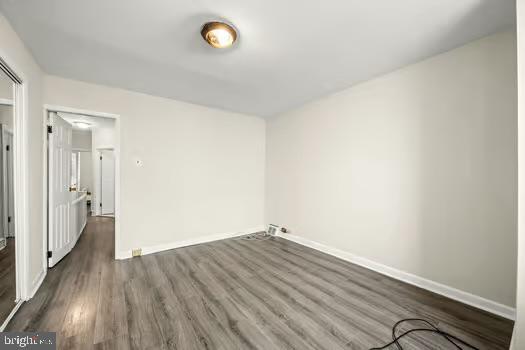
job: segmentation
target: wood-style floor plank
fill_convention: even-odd
[[[8,330],[22,330],[57,331],[59,349],[225,349],[305,349],[368,349],[389,342],[392,324],[403,318],[423,318],[483,349],[508,349],[513,323],[502,318],[390,278],[325,254],[279,238],[255,240],[231,239],[182,248],[123,261],[114,261],[114,222],[112,218],[90,217],[85,231],[73,251],[48,273],[45,281],[33,299],[24,304],[8,326]],[[450,349],[439,336],[415,335],[401,342],[405,349]]]
[[[3,323],[15,306],[16,292],[16,285],[15,242],[15,238],[9,237],[11,238],[7,238],[6,245],[0,252],[0,323]]]

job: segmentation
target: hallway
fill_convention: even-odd
[[[114,258],[114,220],[109,218],[89,217],[87,226],[74,249],[59,263],[53,268],[48,270],[48,274],[39,290],[33,299],[23,304],[19,311],[7,326],[7,331],[23,330],[56,331],[60,349],[83,349],[92,347],[82,347],[78,344],[93,343],[94,336],[98,335],[95,328],[109,308],[103,301],[111,302],[111,297],[99,299],[99,292],[108,291],[114,281],[117,264]]]
[[[86,229],[74,250],[49,272],[43,285],[34,298],[23,305],[8,327],[8,331],[56,331],[60,349],[304,349],[366,349],[386,343],[391,338],[391,326],[401,318],[423,317],[433,321],[443,329],[461,337],[483,349],[508,349],[512,330],[512,322],[394,280],[327,255],[279,238],[255,240],[229,239],[121,261],[114,261],[114,222],[112,218],[90,217]],[[406,349],[421,349],[429,341],[419,335],[403,342]],[[439,344],[441,340],[434,336],[433,341]]]

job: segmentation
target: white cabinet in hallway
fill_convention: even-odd
[[[76,242],[80,236],[87,222],[87,193],[79,192],[75,192],[78,193],[78,198],[74,199],[71,203],[70,214],[70,231],[72,235],[72,240],[70,244],[70,251],[75,246]]]

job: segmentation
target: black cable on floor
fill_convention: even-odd
[[[466,350],[461,346],[466,346],[468,349],[481,350],[476,347],[457,337],[441,330],[427,320],[414,318],[410,318],[399,321],[393,326],[392,331],[392,338],[393,340],[389,343],[381,347],[372,348],[369,350],[383,350],[395,344],[398,350],[403,350],[403,348],[399,341],[410,334],[417,333],[428,333],[437,334],[441,336],[451,344],[455,346],[459,350]],[[407,331],[397,336],[396,334],[397,328],[399,325],[405,322],[410,322],[408,321],[413,321],[422,322],[429,326],[429,328],[414,328]]]

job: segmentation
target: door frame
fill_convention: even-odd
[[[7,163],[7,152],[6,148],[5,135],[7,134],[11,135],[14,142],[14,135],[12,130],[5,125],[1,124],[1,132],[2,162],[2,185],[1,183],[2,188],[3,206],[2,206],[3,226],[4,234],[7,234],[8,230],[8,223],[9,211],[5,204],[9,201],[8,198],[9,197],[8,188],[7,174],[8,170]],[[16,231],[16,225],[15,228]]]
[[[46,274],[48,267],[48,260],[47,256],[48,246],[48,215],[49,211],[48,192],[48,131],[47,133],[48,117],[50,112],[78,114],[95,117],[109,118],[115,120],[115,143],[114,147],[115,155],[115,259],[120,258],[117,254],[120,250],[120,244],[121,240],[120,233],[120,188],[121,184],[120,177],[120,116],[116,114],[94,111],[55,105],[44,104],[43,109],[43,141],[44,145],[43,150],[43,201],[44,219],[43,236],[42,259],[42,265]]]
[[[28,77],[12,57],[5,50],[0,48],[0,67],[13,82],[13,155],[14,210],[15,234],[17,241],[15,247],[16,295],[15,306],[7,318],[0,327],[0,331],[2,331],[24,301],[32,297],[32,289],[35,281],[30,281],[29,268],[29,226],[30,222],[29,211],[29,182],[28,178],[29,172],[29,151],[28,122],[29,100]]]
[[[114,213],[113,213],[115,216],[116,206],[116,155],[115,148],[110,146],[106,147],[103,146],[96,149],[98,153],[98,158],[100,159],[99,163],[98,182],[98,198],[96,198],[98,204],[99,202],[100,204],[102,197],[102,161],[100,157],[102,157],[102,152],[105,151],[113,151],[113,155],[115,163],[115,169],[114,173],[115,177],[114,189],[115,191],[114,208]],[[102,207],[100,207],[100,216],[108,216],[104,214],[102,212]]]

